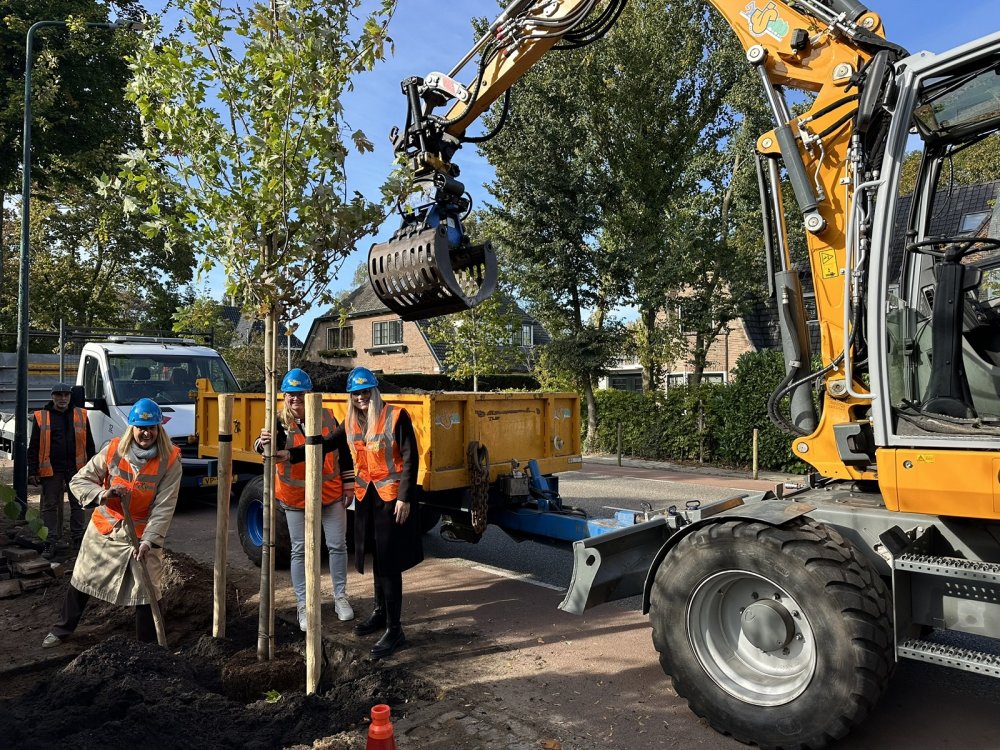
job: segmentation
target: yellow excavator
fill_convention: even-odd
[[[880,17],[856,0],[708,0],[733,28],[762,84],[775,126],[756,140],[764,246],[773,276],[787,375],[769,404],[771,416],[793,434],[791,450],[814,469],[807,487],[636,515],[630,527],[574,544],[574,578],[561,608],[576,613],[606,601],[641,594],[662,667],[691,708],[719,731],[766,748],[816,748],[842,737],[864,718],[883,692],[896,662],[904,657],[1000,678],[1000,538],[1000,210],[992,210],[993,195],[955,227],[942,219],[961,210],[956,171],[1000,135],[1000,32],[940,54],[912,54],[887,40]],[[391,133],[397,154],[407,159],[427,200],[403,213],[402,225],[389,242],[372,246],[369,257],[370,282],[385,304],[408,320],[468,309],[489,296],[496,284],[496,257],[490,244],[472,245],[461,223],[471,206],[454,159],[474,121],[550,50],[592,42],[612,28],[627,0],[513,0],[452,71],[403,81],[408,110],[405,126]],[[800,275],[791,263],[781,185],[791,186],[804,225],[820,340],[818,353],[811,351]],[[785,91],[807,91],[809,110],[793,116]],[[915,178],[903,175],[904,156],[914,148],[922,152]]]

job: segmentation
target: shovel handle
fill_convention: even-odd
[[[157,641],[160,646],[167,648],[168,644],[165,631],[165,625],[153,585],[144,560],[140,558],[135,558],[134,562],[138,563],[139,580],[149,599],[157,636]],[[134,550],[138,552],[140,544],[135,530],[135,526],[129,508],[130,499],[122,498],[122,506],[126,532]]]

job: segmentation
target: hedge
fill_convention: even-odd
[[[674,387],[665,392],[647,393],[607,390],[597,391],[598,430],[594,446],[599,452],[616,453],[618,449],[618,425],[621,425],[623,454],[653,460],[695,461],[743,469],[752,466],[752,438],[754,427],[759,430],[758,465],[761,470],[804,473],[808,467],[791,453],[792,438],[773,425],[767,415],[767,400],[783,376],[784,368],[781,352],[758,352],[743,354],[738,360],[730,383]],[[586,413],[584,404],[583,425],[586,430]]]

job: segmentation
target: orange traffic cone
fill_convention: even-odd
[[[385,704],[379,704],[371,708],[371,723],[369,727],[366,750],[397,750],[393,728],[390,718],[390,707]]]

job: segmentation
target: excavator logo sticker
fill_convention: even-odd
[[[747,20],[750,33],[756,37],[768,35],[779,41],[783,40],[788,33],[789,29],[788,23],[783,19],[779,15],[776,3],[772,0],[762,8],[758,7],[757,0],[753,0],[747,4],[740,15]]]

